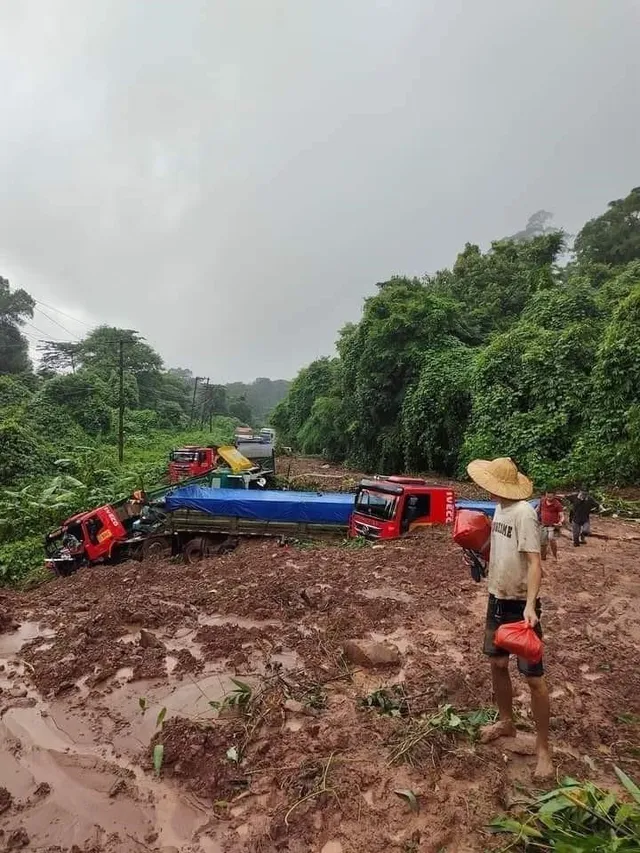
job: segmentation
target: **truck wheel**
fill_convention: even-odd
[[[184,562],[190,565],[194,565],[198,563],[204,558],[212,556],[215,552],[215,546],[205,537],[197,537],[188,541],[185,546],[183,552]]]
[[[171,545],[169,541],[166,537],[150,537],[143,542],[142,549],[142,555],[143,559],[155,560],[167,558],[171,556]]]

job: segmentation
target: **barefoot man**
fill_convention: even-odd
[[[469,476],[498,502],[492,524],[491,547],[488,571],[488,585],[489,597],[485,628],[484,653],[490,657],[493,689],[498,707],[499,721],[483,730],[481,735],[484,742],[516,734],[513,718],[512,686],[508,668],[509,654],[493,645],[494,634],[499,624],[525,620],[542,636],[540,622],[541,605],[538,597],[541,581],[540,536],[537,513],[527,501],[533,490],[532,482],[521,473],[510,458],[499,458],[492,461],[476,460],[467,465]],[[549,721],[549,698],[542,662],[534,664],[518,657],[518,669],[526,679],[530,690],[532,711],[536,726],[537,778],[545,778],[553,773],[548,737]]]

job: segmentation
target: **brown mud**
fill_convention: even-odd
[[[0,634],[0,849],[118,853],[137,851],[201,853],[304,853],[421,853],[482,851],[496,845],[485,824],[533,787],[532,726],[525,684],[513,673],[519,733],[515,742],[483,744],[437,732],[412,753],[410,764],[390,761],[420,713],[432,714],[448,702],[460,711],[484,708],[492,703],[487,664],[480,651],[486,589],[473,583],[447,530],[435,528],[421,536],[366,548],[334,544],[280,547],[271,540],[243,542],[236,551],[189,568],[176,562],[136,563],[90,569],[24,593],[1,593],[5,628]],[[574,550],[569,539],[561,539],[559,563],[546,562],[543,595],[546,664],[552,697],[552,727],[558,773],[610,782],[614,763],[640,778],[640,667],[640,579],[635,524],[604,520],[594,522],[594,532],[610,536]],[[377,669],[350,665],[342,655],[343,644],[354,637],[392,644],[399,652],[398,664]],[[402,716],[384,716],[358,702],[375,690],[401,683]],[[164,751],[160,773],[153,772],[152,749],[160,743]],[[418,811],[400,794],[412,790]]]

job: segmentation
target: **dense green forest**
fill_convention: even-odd
[[[289,383],[261,378],[250,384],[215,385],[185,369],[165,369],[160,355],[135,333],[105,325],[90,331],[81,341],[40,341],[36,371],[30,358],[29,341],[22,331],[33,317],[36,301],[22,289],[12,289],[8,281],[0,277],[0,580],[15,580],[37,567],[42,561],[42,537],[48,529],[78,510],[119,498],[134,488],[159,484],[166,472],[169,449],[184,443],[222,443],[232,441],[234,426],[239,422],[261,426],[270,409],[285,395]],[[120,348],[123,360],[124,420],[124,463],[117,462]]]
[[[510,455],[539,483],[631,483],[640,479],[640,187],[625,198],[611,202],[604,213],[586,223],[571,245],[564,232],[551,228],[547,211],[536,212],[522,232],[494,242],[486,253],[468,243],[450,268],[419,278],[394,277],[378,284],[376,294],[366,299],[360,321],[340,330],[335,358],[321,358],[301,370],[271,418],[282,442],[303,450],[380,472],[428,470],[452,475],[461,472],[470,458]]]

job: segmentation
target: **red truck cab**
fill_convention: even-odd
[[[169,482],[176,483],[187,478],[203,475],[216,468],[219,463],[219,457],[216,448],[210,447],[188,446],[172,451],[170,455],[169,470]]]
[[[78,514],[66,520],[62,526],[48,534],[45,540],[46,566],[58,574],[67,574],[76,570],[83,562],[94,563],[111,559],[115,547],[129,537],[123,521],[112,506],[105,505],[88,512]],[[123,510],[126,518],[127,512]]]
[[[419,478],[391,476],[362,480],[356,494],[354,510],[350,523],[350,533],[352,537],[362,536],[368,539],[393,539],[415,530],[436,524],[448,524],[453,522],[455,513],[455,499],[453,490],[447,487],[434,486]]]

